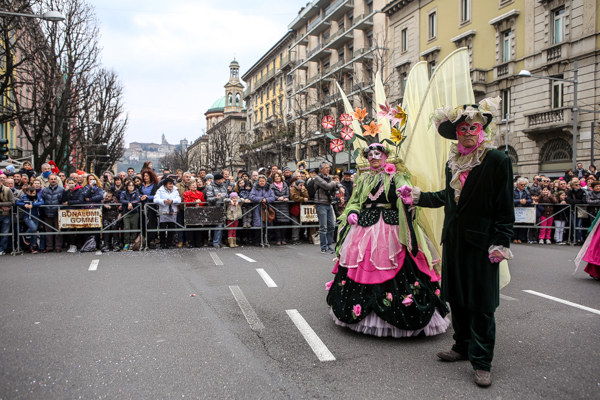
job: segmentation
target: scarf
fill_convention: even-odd
[[[278,188],[279,191],[280,189],[280,192],[283,188],[283,184],[284,182],[282,181],[280,182],[273,182],[273,185]]]
[[[448,165],[452,173],[450,185],[454,190],[454,198],[456,203],[458,203],[463,187],[470,171],[476,166],[480,165],[488,151],[495,148],[492,140],[484,140],[479,145],[469,152],[463,155],[461,153],[458,147],[457,143],[452,143],[450,151]]]

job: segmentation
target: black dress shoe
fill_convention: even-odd
[[[446,351],[437,353],[437,356],[441,359],[445,361],[452,362],[467,360],[468,360],[468,357],[462,355],[452,350],[448,351]]]
[[[474,379],[476,384],[481,387],[489,387],[492,383],[491,373],[489,371],[477,370],[476,369]]]

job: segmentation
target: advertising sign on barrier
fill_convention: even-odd
[[[184,221],[184,225],[224,225],[226,222],[225,208],[222,206],[209,206],[207,207],[189,207],[185,208]]]
[[[58,210],[59,229],[88,228],[102,228],[102,209],[74,209],[70,210]]]
[[[318,216],[316,211],[316,207],[313,203],[312,205],[301,205],[300,208],[300,221],[304,223],[305,222],[314,222],[318,223]]]
[[[536,222],[536,208],[515,207],[515,223],[532,223],[532,224]]]

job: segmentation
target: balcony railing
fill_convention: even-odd
[[[323,21],[324,17],[321,15],[319,15],[314,21],[309,24],[307,30],[309,31],[322,21]]]
[[[529,127],[533,127],[537,126],[560,123],[565,121],[564,114],[564,109],[555,109],[557,110],[552,110],[545,112],[534,114],[528,116],[529,122]]]
[[[561,52],[562,54],[562,46],[558,45],[547,50],[547,62],[550,62],[561,58],[562,57]]]
[[[244,90],[243,93],[243,98],[246,98],[250,96],[251,90],[249,87],[248,89]]]
[[[271,69],[267,72],[267,74],[257,80],[254,86],[253,91],[254,91],[260,86],[274,76],[274,71],[275,70]]]
[[[505,76],[509,74],[509,64],[502,64],[504,65],[497,66],[497,77],[499,78]]]

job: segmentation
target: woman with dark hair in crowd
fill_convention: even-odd
[[[590,165],[588,169],[589,169],[590,174],[594,176],[597,179],[595,180],[600,180],[600,174],[596,168],[596,166],[592,164],[593,165]]]
[[[143,169],[141,173],[142,178],[142,183],[139,189],[141,195],[140,199],[142,200],[142,209],[145,214],[143,220],[147,221],[148,236],[147,237],[149,248],[153,249],[156,248],[156,231],[158,222],[157,205],[154,205],[154,197],[158,188],[158,178],[152,169]],[[143,225],[144,233],[147,228]],[[145,207],[146,204],[150,204],[149,206]]]
[[[195,180],[190,180],[187,187],[187,191],[184,192],[184,196],[185,208],[192,207],[201,207],[206,205],[204,194],[202,191],[198,189],[198,184]],[[207,231],[188,231],[188,247],[202,247],[205,241],[208,238]],[[202,226],[187,225],[190,228],[201,228]],[[200,179],[199,182],[203,182]]]
[[[152,170],[153,172],[152,162],[150,161],[145,161],[142,168],[142,172],[147,169],[148,170]]]
[[[113,183],[109,190],[113,192],[116,199],[120,199],[121,193],[125,190],[125,186],[123,180],[120,176],[116,175],[113,180]]]
[[[572,179],[575,175],[573,174],[572,169],[567,169],[565,172],[564,178],[563,178],[567,183],[568,184],[570,183]]]
[[[289,218],[289,208],[287,203],[289,200],[290,194],[290,190],[282,174],[278,172],[274,172],[272,175],[273,182],[271,188],[275,197],[277,202],[273,204],[273,207],[276,211],[274,225],[277,226],[283,226],[292,224]],[[279,229],[275,229],[276,243],[277,246],[286,245],[285,236],[285,229],[281,228]]]

